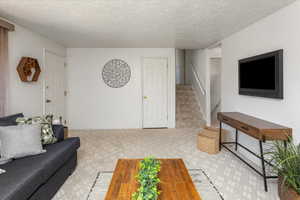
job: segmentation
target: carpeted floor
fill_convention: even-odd
[[[199,129],[160,129],[162,130],[148,129],[144,130],[139,129],[135,130],[112,130],[90,131],[71,131],[71,136],[79,136],[81,139],[81,146],[78,155],[78,166],[76,170],[61,188],[53,200],[86,200],[95,179],[99,171],[113,171],[118,158],[142,158],[151,155],[160,158],[183,158],[188,169],[203,169],[223,196],[225,200],[278,200],[275,180],[268,181],[269,185],[269,192],[264,192],[263,183],[261,177],[251,170],[231,154],[225,150],[216,155],[211,155],[198,151],[196,147],[196,140]]]

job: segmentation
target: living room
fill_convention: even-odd
[[[2,200],[43,199],[67,200],[72,199],[191,199],[299,199],[300,189],[298,159],[300,155],[295,149],[299,143],[300,120],[298,113],[300,61],[298,61],[300,27],[298,26],[300,6],[300,0],[226,1],[191,0],[187,1],[108,1],[104,0],[94,1],[29,1],[5,0],[0,3],[0,194]],[[243,77],[243,67],[260,61],[265,62],[268,57],[274,59],[271,79],[267,77],[269,71],[247,71]],[[152,168],[151,174],[156,171],[153,188],[146,187],[145,197],[142,189],[143,167],[150,163]],[[274,84],[274,91],[265,88],[263,92],[258,89],[262,76],[265,82],[270,81]],[[255,87],[243,87],[243,80],[251,80]]]

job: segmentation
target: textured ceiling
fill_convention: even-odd
[[[204,48],[260,19],[293,2],[295,0],[21,0],[0,0],[0,16],[1,16],[28,28],[62,44],[67,47],[160,47],[195,48]]]

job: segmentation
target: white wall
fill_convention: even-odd
[[[141,90],[142,86],[141,71],[142,57],[168,57],[169,78],[168,111],[169,120],[168,124],[170,128],[175,127],[175,48],[163,49],[115,48],[72,48],[67,50],[67,59],[68,64],[67,71],[69,91],[69,95],[67,100],[69,125],[73,129],[111,129],[134,128],[142,128],[141,120],[142,96]],[[118,58],[124,60],[130,65],[132,74],[130,82],[124,87],[117,89],[108,87],[102,80],[101,74],[104,64],[114,58]]]
[[[184,84],[185,82],[185,54],[185,50],[180,49],[176,49],[176,53],[175,55],[176,61],[175,59],[176,69],[176,84]]]
[[[222,77],[222,111],[237,111],[245,113],[293,128],[293,135],[297,142],[300,142],[300,104],[300,40],[300,28],[299,24],[300,14],[300,0],[287,7],[233,35],[227,38],[222,41],[223,66]],[[239,59],[264,53],[279,49],[284,49],[284,100],[280,100],[246,96],[242,96],[238,94],[238,61]],[[241,142],[255,150],[258,145],[258,142],[246,136],[241,136]]]
[[[8,105],[7,111],[9,115],[10,114],[21,112],[28,116],[37,115],[41,115],[43,111],[43,81],[44,77],[43,60],[43,48],[46,48],[59,54],[64,55],[66,54],[66,49],[62,46],[39,35],[27,29],[15,24],[15,32],[9,32],[9,72]],[[25,83],[21,81],[16,70],[18,64],[22,56],[37,58],[42,71],[38,82],[30,83]]]

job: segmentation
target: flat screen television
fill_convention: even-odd
[[[280,50],[272,52],[260,55],[239,60],[239,95],[245,95],[263,97],[270,98],[283,99],[283,50]]]

